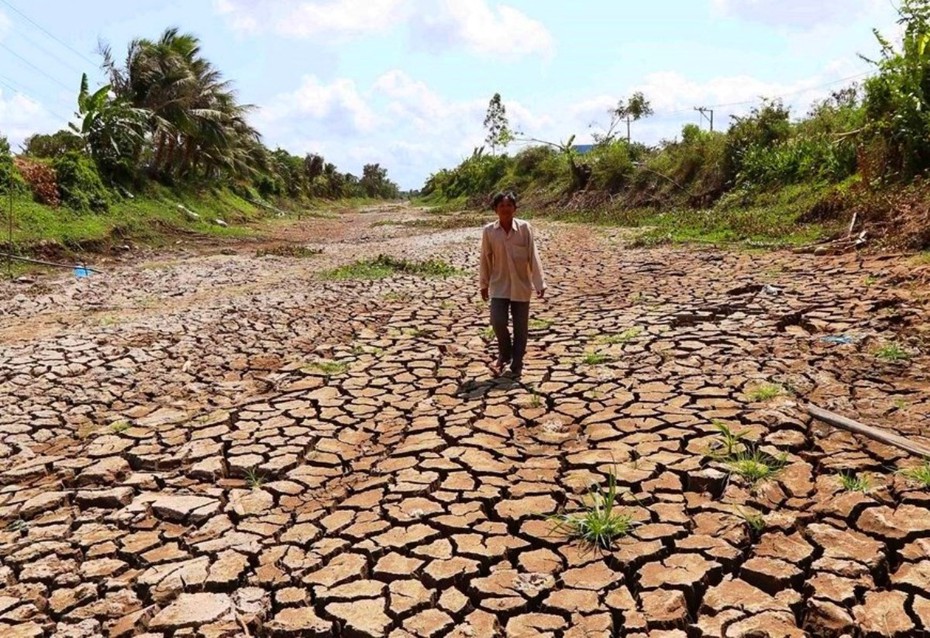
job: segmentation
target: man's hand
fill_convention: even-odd
[[[544,289],[537,291],[537,297],[540,299],[544,299],[545,297],[546,290]]]
[[[489,289],[487,288],[482,288],[480,291],[481,297],[483,301],[489,301]]]

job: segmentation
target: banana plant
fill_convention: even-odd
[[[82,138],[89,154],[102,166],[119,164],[136,159],[144,143],[145,133],[149,115],[148,110],[134,107],[122,100],[111,95],[111,85],[105,85],[94,92],[90,93],[87,75],[83,73],[78,98],[77,124],[70,122],[69,127]]]

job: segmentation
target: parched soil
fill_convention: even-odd
[[[477,228],[438,230],[414,223],[416,211],[400,209],[349,214],[279,227],[273,240],[206,253],[166,253],[144,264],[115,266],[102,276],[0,285],[0,634],[18,638],[304,636],[379,637],[662,637],[920,636],[930,631],[930,493],[895,471],[918,461],[905,453],[810,421],[803,408],[809,402],[929,443],[930,409],[926,271],[903,256],[833,257],[688,248],[630,249],[622,233],[561,224],[537,223],[550,286],[548,299],[535,303],[527,368],[520,383],[490,378],[486,309],[475,299]],[[612,472],[621,490],[619,511],[635,521],[629,534],[602,552],[559,534],[549,516],[583,510],[591,486],[605,485]],[[443,258],[468,274],[444,279],[399,275],[380,281],[327,281],[322,271],[381,253],[410,259]],[[753,486],[707,455],[723,423],[786,464],[774,477]],[[285,241],[323,250],[319,256],[255,256]],[[846,491],[840,473],[868,476],[867,491]],[[911,358],[886,363],[875,352],[898,344]]]

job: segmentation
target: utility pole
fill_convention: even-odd
[[[714,110],[706,107],[694,107],[694,110],[700,112],[703,119],[708,119],[710,126],[710,131],[713,132],[714,130]]]

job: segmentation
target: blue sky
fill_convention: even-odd
[[[80,4],[55,0],[0,0],[0,131],[16,147],[29,133],[57,131],[71,118],[82,70],[99,84],[97,41],[108,42],[120,58],[132,37],[155,38],[169,25],[200,36],[203,51],[235,84],[243,101],[259,107],[251,119],[268,144],[296,153],[319,152],[342,169],[359,174],[364,163],[380,162],[403,188],[418,188],[431,172],[456,164],[484,140],[482,124],[489,97],[500,91],[512,125],[529,136],[558,142],[575,133],[580,143],[608,121],[607,110],[620,98],[642,90],[652,102],[656,116],[634,125],[633,138],[648,144],[675,137],[683,124],[700,121],[694,106],[714,106],[717,127],[725,126],[730,114],[743,114],[759,96],[781,97],[801,115],[813,101],[871,70],[856,54],[877,55],[873,27],[894,38],[897,30],[892,0],[653,0],[647,3],[606,0],[239,0],[86,0]]]

